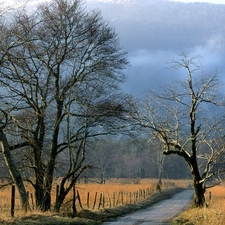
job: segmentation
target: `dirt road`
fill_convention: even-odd
[[[172,219],[178,215],[186,208],[190,206],[193,196],[193,190],[186,190],[174,195],[172,198],[162,201],[150,207],[125,216],[112,221],[103,223],[103,225],[169,225]]]

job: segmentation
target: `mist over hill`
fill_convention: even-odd
[[[103,17],[117,32],[122,46],[129,52],[129,59],[131,63],[131,67],[125,71],[128,77],[127,81],[123,87],[125,91],[132,93],[140,97],[144,92],[150,88],[163,85],[171,81],[171,78],[180,76],[178,72],[174,73],[165,69],[168,65],[166,65],[165,61],[175,58],[182,52],[186,52],[192,55],[201,55],[203,58],[203,65],[207,72],[218,68],[222,73],[224,69],[225,43],[225,28],[224,24],[225,18],[225,5],[221,4],[199,3],[188,3],[174,2],[166,0],[87,0],[87,5],[90,10],[96,8],[101,10]]]

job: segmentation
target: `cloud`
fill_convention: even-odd
[[[129,60],[132,66],[126,70],[125,73],[127,77],[127,80],[125,84],[123,84],[123,89],[129,93],[133,93],[136,97],[141,98],[150,89],[157,89],[165,85],[174,84],[174,81],[179,80],[183,80],[187,77],[186,71],[181,69],[177,70],[172,70],[172,65],[168,63],[168,61],[175,60],[180,60],[181,53],[184,52],[191,56],[200,56],[199,61],[203,68],[205,74],[209,74],[218,70],[220,79],[225,82],[225,78],[224,74],[225,70],[224,60],[225,56],[224,48],[216,48],[218,42],[210,41],[204,45],[200,45],[192,46],[192,48],[187,48],[174,50],[156,50],[142,49],[132,52],[129,56]]]
[[[114,4],[111,2],[104,2],[95,0],[87,1],[87,9],[99,8],[102,12],[103,17],[115,30],[118,35],[121,45],[124,49],[128,51],[128,59],[131,65],[128,69],[123,72],[127,75],[127,80],[122,86],[125,91],[140,97],[150,88],[155,88],[171,83],[175,79],[184,77],[183,71],[177,71],[169,70],[166,61],[176,58],[183,52],[187,52],[191,55],[202,55],[202,64],[206,72],[213,71],[218,68],[221,73],[220,78],[225,81],[224,71],[225,73],[225,31],[224,27],[225,15],[225,5],[213,5],[201,3],[197,4],[186,4],[179,2],[155,0],[144,0],[140,2],[139,0],[126,1],[126,4]],[[38,5],[36,4],[48,0],[30,0],[29,4]],[[25,2],[19,0],[14,2]],[[4,2],[12,2],[8,0]]]
[[[157,89],[162,86],[167,85],[178,79],[182,79],[184,75],[183,71],[178,71],[170,69],[171,65],[166,62],[177,57],[178,53],[169,50],[167,51],[158,50],[154,51],[150,51],[146,49],[142,49],[132,53],[129,58],[128,58],[132,66],[126,70],[125,73],[127,76],[127,80],[123,87],[125,91],[129,93],[133,93],[136,97],[140,98],[150,89]]]
[[[216,34],[218,35],[213,35],[207,39],[206,38],[206,43],[208,47],[217,51],[220,51],[224,49],[225,45],[225,39],[223,35],[221,34]]]

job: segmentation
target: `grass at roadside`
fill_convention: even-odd
[[[184,189],[180,188],[174,188],[165,190],[161,192],[156,192],[149,197],[149,198],[135,204],[129,204],[101,210],[96,212],[97,211],[82,210],[78,215],[78,216],[74,218],[58,214],[48,213],[42,214],[44,213],[31,213],[17,217],[13,219],[0,220],[0,224],[11,225],[41,225],[97,225],[112,218],[118,217],[138,210],[144,208],[151,206],[153,204],[163,200],[169,198],[176,193]]]
[[[76,190],[79,194],[80,200],[82,204],[79,204],[79,201],[76,201],[77,210],[80,211],[82,206],[83,209],[98,211],[99,209],[106,208],[112,208],[119,205],[123,205],[129,203],[135,203],[147,197],[158,190],[156,185],[157,181],[156,179],[142,179],[138,180],[138,182],[131,179],[110,179],[105,185],[97,184],[93,179],[92,183],[85,184],[84,182],[80,182],[80,183],[76,185]],[[6,186],[0,189],[0,218],[6,218],[10,217],[11,193],[11,186]],[[162,190],[173,187],[186,187],[190,184],[190,180],[163,180]],[[61,211],[66,214],[66,213],[70,214],[72,210],[73,191],[71,191],[67,196],[61,208]],[[35,213],[35,195],[34,190],[31,185],[26,183],[26,190],[28,191],[30,210]],[[15,217],[19,217],[21,213],[20,198],[17,190],[16,189],[15,204]],[[51,196],[52,200],[52,206],[54,207],[56,196],[56,187],[59,182],[58,180],[55,180],[52,190]],[[100,205],[101,195],[104,196]]]
[[[71,225],[69,224],[78,225],[96,225],[101,223],[102,221],[106,221],[113,217],[118,217],[137,210],[141,208],[144,208],[149,206],[164,199],[169,198],[183,188],[190,186],[190,180],[163,180],[163,185],[160,193],[156,185],[157,179],[142,179],[137,182],[130,179],[112,179],[104,185],[101,185],[94,182],[87,184],[81,183],[77,184],[76,188],[79,192],[80,198],[82,203],[83,209],[77,204],[78,214],[75,218],[71,212],[72,200],[72,194],[69,194],[66,199],[59,214],[49,212],[45,213],[39,211],[34,207],[35,199],[30,198],[30,210],[25,214],[21,210],[18,192],[16,194],[15,217],[11,218],[10,214],[11,186],[0,189],[0,224],[10,225],[14,224],[21,225],[41,225],[45,224],[52,225]],[[52,193],[52,200],[53,206],[55,200],[57,180],[56,181]],[[104,204],[99,209],[100,193],[104,193]],[[30,197],[30,195],[34,196],[34,191],[30,185],[27,185],[26,187]],[[134,202],[134,193],[140,193],[141,189],[146,191],[140,195]],[[94,197],[97,192],[98,196],[96,206],[97,207],[93,207]],[[87,194],[90,194],[89,204],[87,204]],[[123,192],[123,202],[121,202],[121,192]],[[150,192],[150,195],[146,193],[149,188]]]
[[[225,184],[222,184],[222,185],[214,187],[215,188],[209,189],[206,193],[206,200],[208,204],[208,207],[198,209],[194,208],[191,208],[187,210],[178,217],[173,220],[172,225],[220,225],[225,224]],[[210,196],[210,192],[211,194],[211,199]]]

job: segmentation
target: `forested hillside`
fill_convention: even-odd
[[[158,142],[145,139],[141,138],[137,138],[136,140],[129,139],[109,140],[105,140],[97,141],[89,147],[87,162],[93,167],[85,173],[83,177],[86,178],[98,178],[100,183],[111,178],[131,178],[131,180],[135,182],[142,178],[158,178],[159,174],[160,166],[162,165],[162,178],[181,179],[185,179],[190,178],[190,173],[187,168],[187,164],[181,159],[175,156],[167,157],[162,156],[162,145]]]
[[[180,179],[187,179],[191,176],[186,163],[182,159],[175,156],[164,157],[162,161],[161,147],[159,143],[151,143],[149,140],[140,138],[135,140],[129,139],[107,140],[99,140],[89,144],[86,162],[92,167],[84,172],[80,179],[86,179],[87,182],[91,181],[96,178],[99,183],[109,180],[111,178],[131,178],[131,182],[137,182],[141,178],[158,178],[160,165],[161,161],[163,166],[162,176],[163,178]],[[61,160],[58,161],[55,175],[58,177],[63,174],[66,160],[66,155],[62,155]],[[5,177],[9,177],[5,164],[1,157],[1,163],[0,178],[5,180]],[[21,160],[24,156],[19,157],[16,151],[18,164],[21,165]]]

